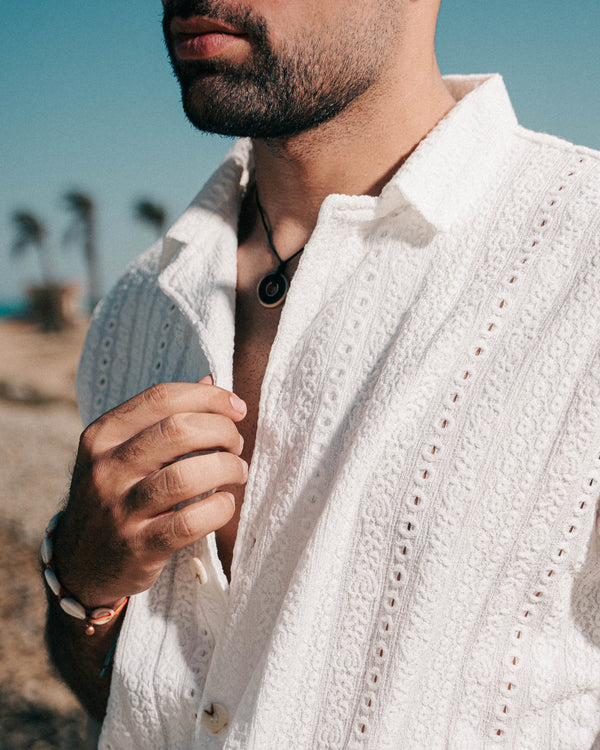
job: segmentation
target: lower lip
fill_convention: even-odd
[[[175,40],[175,51],[179,59],[184,60],[198,60],[210,58],[218,55],[230,46],[245,37],[238,35],[216,32],[212,32],[198,35],[178,35]]]

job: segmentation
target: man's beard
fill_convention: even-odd
[[[249,136],[255,138],[274,138],[287,136],[308,130],[335,117],[371,86],[380,67],[378,49],[357,49],[355,39],[352,52],[348,54],[348,40],[338,36],[328,45],[319,46],[321,39],[307,39],[304,44],[294,43],[277,50],[271,44],[264,19],[251,11],[238,8],[224,8],[220,0],[168,0],[165,7],[163,27],[173,70],[180,83],[184,110],[191,123],[200,130],[234,136]],[[208,17],[216,21],[229,24],[248,37],[252,53],[244,63],[236,64],[217,58],[196,61],[177,59],[170,37],[169,28],[173,16],[189,17],[195,15]],[[362,37],[368,39],[381,39],[381,35],[370,33]]]

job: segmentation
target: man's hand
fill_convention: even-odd
[[[68,504],[61,523],[55,533],[55,565],[58,577],[67,590],[87,607],[109,606],[121,597],[137,593],[150,588],[174,552],[194,542],[227,523],[234,513],[234,496],[217,488],[227,485],[245,483],[248,465],[239,456],[244,442],[235,425],[246,413],[245,403],[229,392],[212,385],[210,376],[197,383],[173,383],[154,386],[102,416],[85,430],[81,437]],[[216,488],[216,492],[202,499],[198,497]]]

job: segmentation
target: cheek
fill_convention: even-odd
[[[334,18],[340,19],[342,15],[336,13],[336,8],[340,4],[339,0],[242,0],[242,6],[248,8],[264,18],[269,28],[270,32],[282,37],[297,37],[300,29],[304,34],[309,33],[311,36],[322,32]]]
[[[282,47],[290,49],[306,49],[325,50],[330,48],[334,39],[342,32],[347,21],[347,16],[336,1],[331,3],[327,0],[261,0],[251,5],[264,17],[267,24],[269,37],[275,48]]]

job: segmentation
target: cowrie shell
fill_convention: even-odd
[[[61,589],[61,585],[52,569],[44,569],[44,576],[47,584],[54,594],[55,596],[59,596]]]
[[[82,620],[86,619],[86,612],[83,606],[79,603],[73,599],[68,597],[60,598],[60,605],[63,610],[68,614],[78,619]]]

